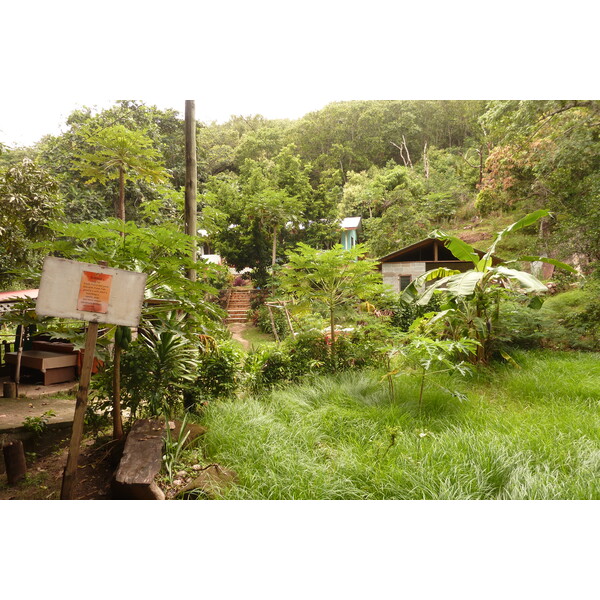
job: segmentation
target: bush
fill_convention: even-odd
[[[274,345],[264,345],[261,347],[250,351],[247,355],[243,367],[246,386],[251,391],[257,391],[263,388],[268,388],[280,382],[291,380],[292,376],[291,361],[290,355],[285,348]]]
[[[501,344],[524,348],[545,347],[555,349],[570,350],[595,351],[600,349],[600,302],[592,284],[589,289],[576,289],[548,298],[540,310],[534,310],[516,302],[507,302],[501,307],[500,326],[498,338]]]
[[[582,350],[600,350],[600,283],[592,279],[583,289],[574,289],[549,298],[544,304],[541,311],[550,323],[545,332],[546,336],[546,345],[559,348]]]
[[[326,332],[315,330],[305,331],[289,337],[280,345],[264,345],[248,353],[243,367],[246,386],[250,391],[257,391],[279,383],[297,381],[308,375],[330,373],[345,370],[380,366],[385,361],[388,348],[389,334],[386,327],[370,325],[362,326],[349,333],[339,333],[336,337],[336,354],[332,362],[330,344]]]
[[[241,368],[242,355],[238,349],[228,342],[221,345],[217,348],[200,355],[198,374],[194,386],[194,396],[197,401],[213,399],[220,397],[227,397],[233,395],[237,389],[239,382],[239,372]]]
[[[268,334],[273,334],[273,328],[271,318],[268,307],[263,304],[251,312],[251,319],[254,325],[262,332]],[[274,320],[277,334],[281,340],[290,333],[286,317],[281,309],[273,308],[272,311]]]
[[[498,342],[500,346],[510,346],[524,348],[533,348],[541,346],[545,336],[546,336],[551,324],[545,314],[540,310],[536,310],[529,308],[525,305],[520,303],[507,301],[501,305],[500,312],[499,325],[497,335]]]
[[[322,331],[310,330],[312,331],[303,332],[289,338],[285,341],[284,346],[289,354],[290,358],[290,369],[293,379],[298,379],[305,375],[326,369],[329,359],[329,348],[325,336]]]
[[[420,306],[413,303],[409,304],[400,300],[400,295],[396,293],[389,293],[382,296],[377,302],[377,307],[382,310],[391,311],[390,325],[403,331],[406,332],[415,320],[430,312],[436,312],[440,310],[440,297],[437,295],[433,295],[430,301],[424,306]]]

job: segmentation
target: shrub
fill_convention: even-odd
[[[264,345],[261,347],[250,351],[247,355],[243,367],[246,385],[250,391],[257,391],[263,388],[268,388],[280,382],[286,381],[292,379],[291,359],[289,354],[285,348],[274,345]]]
[[[497,331],[497,340],[499,346],[511,346],[523,348],[532,348],[541,346],[544,338],[551,327],[551,323],[544,312],[532,309],[521,303],[507,301],[500,307],[500,316],[499,320],[500,324]]]
[[[415,320],[430,312],[437,312],[440,308],[440,297],[434,294],[431,299],[426,305],[422,306],[411,303],[409,304],[400,300],[400,295],[396,293],[390,293],[381,296],[377,303],[377,307],[382,310],[391,311],[390,324],[392,326],[406,332]]]
[[[193,390],[195,400],[205,400],[231,396],[237,389],[239,382],[239,372],[241,367],[242,355],[231,343],[227,342],[201,355],[199,361],[199,366]]]
[[[555,349],[591,351],[600,349],[600,319],[595,315],[600,303],[591,285],[591,289],[576,289],[548,298],[540,310],[533,310],[522,303],[514,302],[505,302],[500,311],[498,334],[498,341],[500,345],[525,348],[544,347]]]
[[[268,307],[263,304],[251,312],[251,319],[253,323],[262,333],[273,334],[273,328],[271,318]],[[287,320],[282,310],[273,307],[272,312],[278,337],[281,339],[290,333]]]
[[[552,347],[582,350],[600,350],[600,285],[596,280],[592,280],[582,289],[575,289],[553,296],[546,301],[540,311],[550,323],[545,332],[546,344]]]
[[[311,330],[311,331],[302,332],[293,337],[286,340],[284,346],[289,354],[290,358],[290,371],[294,379],[298,379],[303,376],[318,371],[325,370],[328,364],[329,358],[329,348],[325,337],[322,331]]]

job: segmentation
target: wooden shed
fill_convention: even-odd
[[[426,272],[441,267],[457,270],[463,272],[473,268],[473,262],[458,260],[445,246],[443,241],[433,238],[427,238],[385,256],[379,259],[380,267],[383,277],[383,283],[393,288],[397,292],[402,291],[415,279]],[[477,254],[482,257],[485,253],[476,249]],[[496,264],[501,261],[494,257],[492,262]]]

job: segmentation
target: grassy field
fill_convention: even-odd
[[[434,385],[428,385],[421,414],[417,408],[418,382],[407,376],[398,377],[392,398],[379,372],[349,372],[275,390],[262,396],[211,403],[202,421],[209,429],[203,440],[205,457],[237,471],[239,482],[223,496],[232,499],[599,499],[600,491],[600,354],[540,352],[516,354],[520,368],[507,365],[484,371],[468,380],[437,379],[435,383],[463,392],[469,399],[461,401]]]

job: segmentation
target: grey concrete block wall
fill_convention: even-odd
[[[412,280],[426,272],[426,262],[409,262],[395,263],[391,262],[382,264],[382,273],[384,286],[385,285],[391,286],[394,291],[399,292],[400,290],[400,275],[410,275]]]

